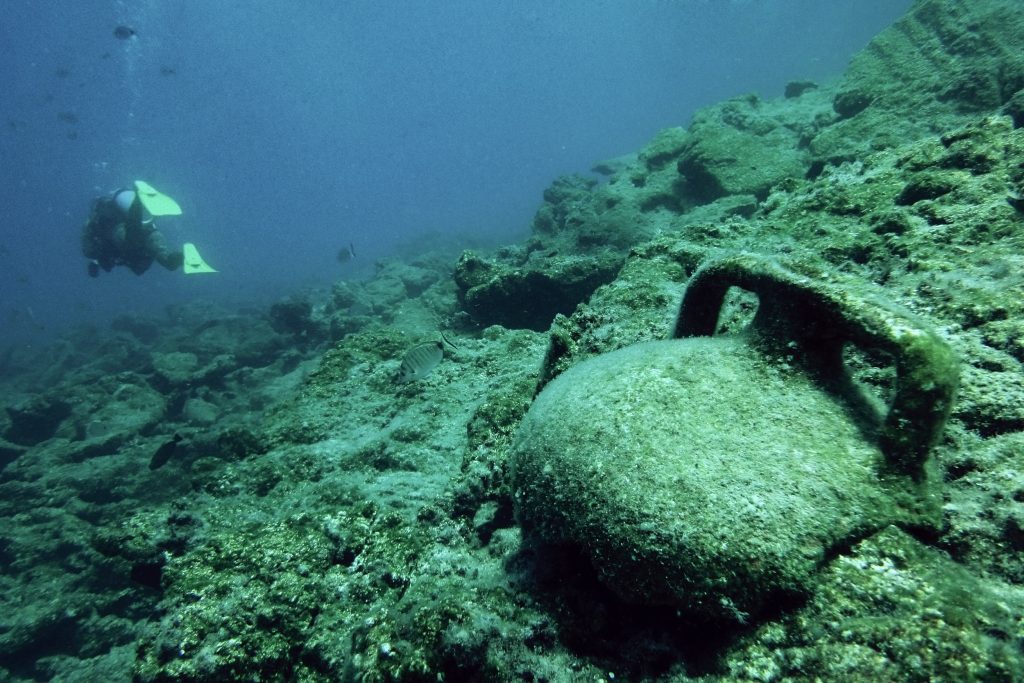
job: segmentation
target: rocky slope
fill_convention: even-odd
[[[743,96],[699,112],[690,127],[663,131],[633,157],[601,165],[607,179],[562,178],[546,192],[529,240],[489,253],[439,254],[380,264],[376,277],[258,311],[191,310],[72,334],[34,359],[17,352],[5,355],[0,450],[0,680],[281,681],[570,680],[760,681],[785,680],[1014,680],[1024,676],[1024,186],[1024,26],[1015,0],[921,0],[905,18],[876,38],[835,85],[794,84],[778,101]],[[519,528],[510,462],[518,428],[539,386],[600,353],[670,336],[688,279],[707,260],[744,251],[778,262],[829,288],[905,310],[950,345],[961,365],[958,399],[928,464],[940,515],[934,524],[881,524],[830,548],[797,591],[725,623],[640,591],[625,597],[596,568],[586,544],[551,545]],[[399,384],[398,369],[406,349],[443,331],[455,346],[424,380]],[[894,380],[891,360],[868,349],[844,357],[851,378],[883,402]],[[727,298],[719,331],[736,333],[749,321],[758,298],[735,292]],[[167,465],[151,471],[150,458],[175,432],[183,437]]]

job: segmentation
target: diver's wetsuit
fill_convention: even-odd
[[[112,195],[98,198],[94,201],[90,218],[83,231],[82,238],[82,252],[90,260],[88,273],[93,277],[99,276],[99,268],[109,272],[116,265],[127,265],[136,275],[141,275],[156,261],[169,270],[175,270],[183,264],[183,252],[169,250],[161,233],[156,230],[152,221],[143,221],[142,208],[138,200],[134,201],[126,214],[116,203],[117,191]]]

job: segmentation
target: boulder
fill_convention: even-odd
[[[685,192],[696,203],[706,203],[731,194],[755,195],[763,199],[771,186],[786,178],[800,178],[806,174],[811,163],[811,157],[806,145],[803,129],[828,107],[827,100],[820,91],[808,91],[800,99],[763,101],[753,95],[737,98],[704,109],[696,114],[688,132],[688,139],[677,164],[677,170],[685,179]]]
[[[463,309],[479,324],[485,326],[496,324],[509,328],[524,328],[540,331],[547,330],[557,313],[569,314],[598,288],[614,279],[622,263],[622,257],[609,251],[595,256],[569,256],[543,259],[534,264],[520,267],[484,260],[470,252],[465,252],[456,266],[455,279]]]
[[[72,413],[72,406],[67,402],[54,396],[44,395],[37,395],[15,406],[10,406],[6,409],[11,423],[3,436],[9,441],[22,446],[33,446],[54,436],[61,424]]]

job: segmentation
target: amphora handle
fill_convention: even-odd
[[[706,262],[692,275],[684,295],[674,330],[674,337],[706,336],[713,335],[726,292],[734,286],[753,292],[760,300],[751,331],[776,348],[797,346],[808,361],[823,370],[842,372],[842,348],[848,343],[886,353],[894,359],[896,374],[895,394],[879,434],[879,444],[892,468],[915,477],[921,476],[930,448],[934,445],[951,410],[959,376],[958,361],[949,346],[931,328],[889,304],[852,295],[841,288],[793,272],[773,260],[760,255],[743,253]]]

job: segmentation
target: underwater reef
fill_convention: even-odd
[[[545,192],[527,240],[491,251],[429,252],[379,262],[374,276],[257,309],[227,310],[199,303],[67,334],[45,349],[0,352],[0,681],[704,681],[1003,681],[1024,679],[1024,15],[1017,0],[919,0],[906,16],[873,40],[835,83],[793,82],[777,100],[745,95],[698,111],[689,127],[662,130],[638,153],[595,165],[598,176],[557,178]],[[408,351],[430,341],[440,352],[408,382],[397,381]]]

